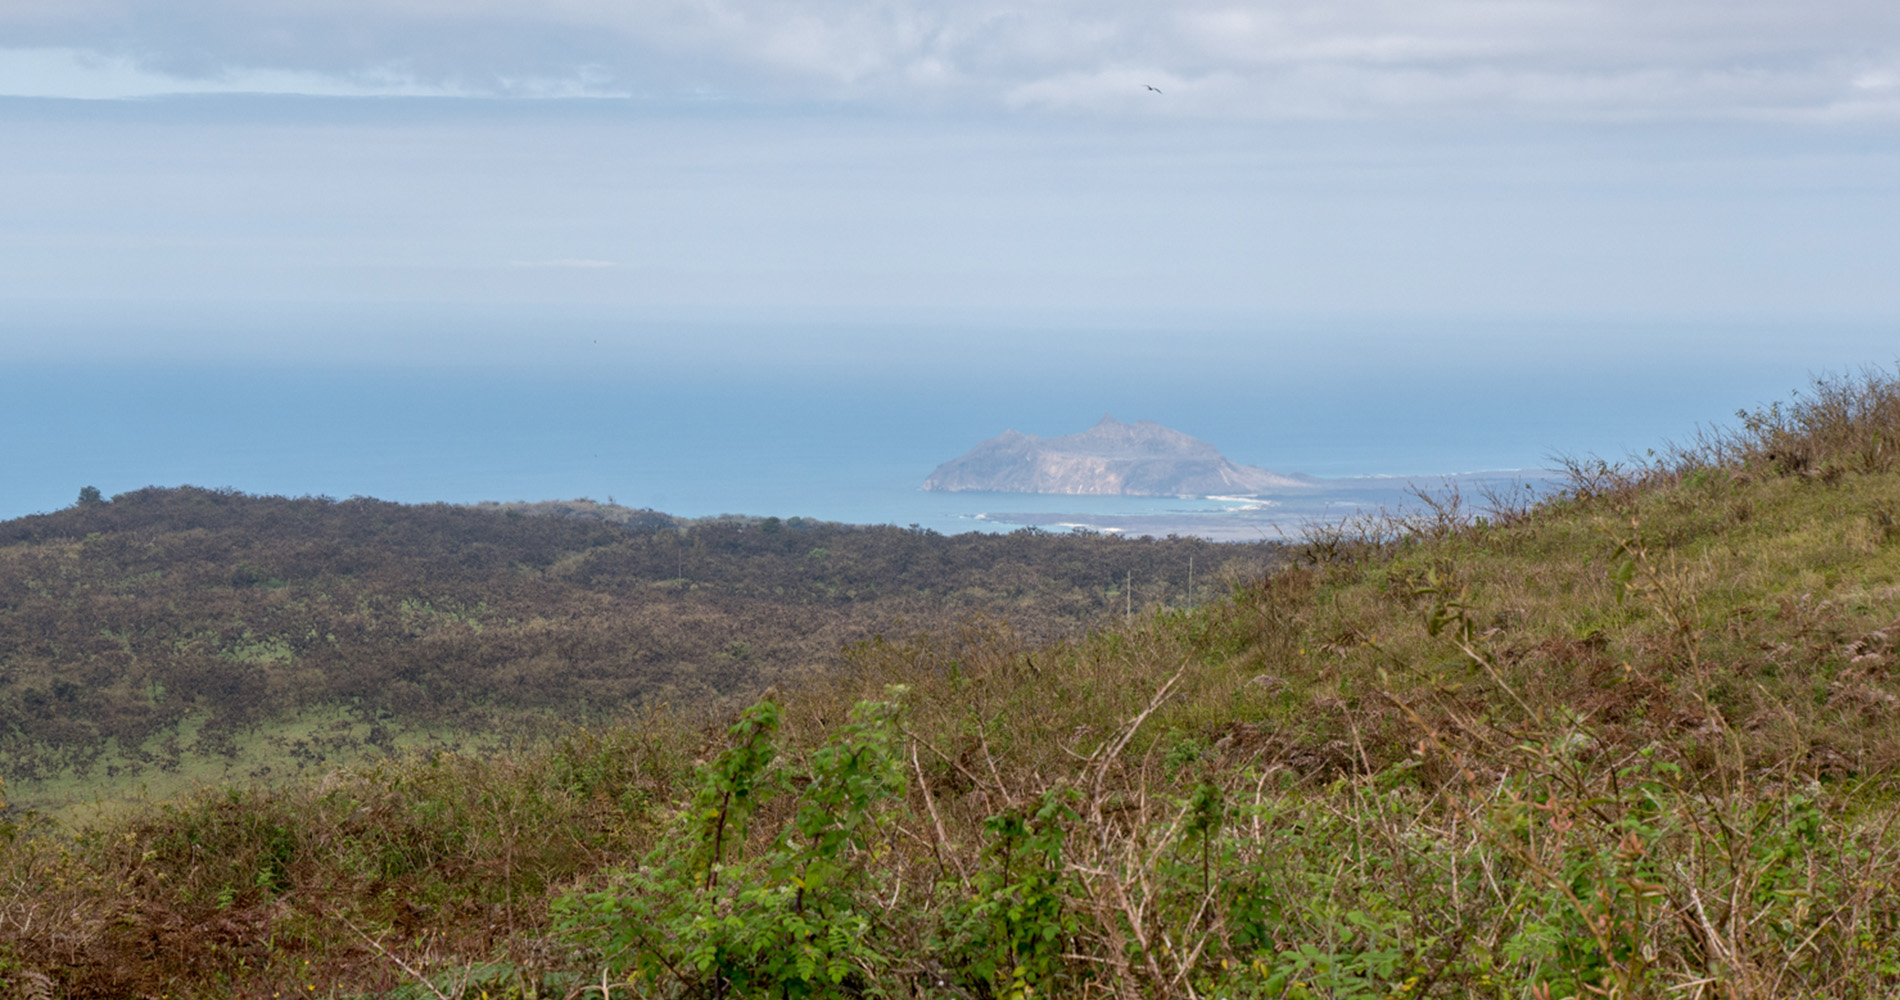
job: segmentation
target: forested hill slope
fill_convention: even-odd
[[[701,704],[834,663],[842,646],[874,636],[947,628],[976,613],[1007,619],[1032,640],[1077,634],[1126,609],[1181,602],[1190,556],[1209,594],[1221,579],[1260,573],[1275,557],[1272,547],[1040,534],[942,536],[924,531],[765,518],[684,519],[584,502],[479,507],[257,496],[187,487],[139,491],[0,524],[0,773],[19,794],[46,779],[105,781],[217,762],[216,776],[243,776],[260,767],[256,740],[276,735],[294,765],[318,765],[410,731],[509,733],[540,720],[591,719],[643,703]],[[325,713],[320,730],[277,733],[269,724]],[[1132,602],[1117,586],[1133,579]]]

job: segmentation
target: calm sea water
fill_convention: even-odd
[[[1555,452],[1623,457],[1797,388],[1815,371],[1857,363],[1861,357],[1816,357],[1808,363],[1775,352],[1649,355],[1642,366],[1517,354],[1482,363],[1468,352],[1442,361],[1425,349],[1382,359],[1348,347],[1332,352],[1220,352],[1206,346],[1164,362],[1008,351],[993,339],[958,361],[847,368],[783,351],[755,364],[677,358],[647,367],[623,358],[604,365],[318,366],[282,362],[165,364],[18,362],[0,366],[0,518],[62,508],[87,484],[111,494],[150,485],[192,484],[266,494],[368,496],[405,502],[560,499],[584,496],[690,516],[737,513],[920,525],[945,532],[1003,529],[1015,524],[1196,525],[1219,537],[1262,536],[1309,518],[1397,498],[1408,482],[1431,484],[1447,473],[1546,468]],[[1237,462],[1326,477],[1390,476],[1302,496],[1269,497],[1267,506],[1215,501],[926,493],[918,485],[936,465],[1007,428],[1050,436],[1084,429],[1107,412],[1123,420],[1153,419],[1212,442]]]

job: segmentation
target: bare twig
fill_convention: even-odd
[[[439,1000],[450,1000],[450,998],[438,988],[425,976],[404,960],[390,951],[359,928],[352,922],[345,920],[344,924],[366,943],[398,967]]]

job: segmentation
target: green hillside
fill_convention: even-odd
[[[316,773],[406,747],[491,748],[658,705],[707,709],[836,665],[841,647],[871,637],[951,628],[974,615],[1005,616],[1033,642],[1076,635],[1134,608],[1186,603],[1189,562],[1197,559],[1201,584],[1259,574],[1280,555],[1273,546],[1041,533],[947,536],[896,527],[856,527],[790,518],[681,519],[586,501],[465,507],[259,496],[181,487],[90,499],[57,513],[0,523],[0,773],[18,801],[45,807],[123,793]]]
[[[63,996],[755,997],[1888,997],[1900,990],[1900,832],[1894,828],[1900,665],[1900,382],[1876,371],[1832,382],[1636,466],[1574,461],[1569,490],[1535,505],[1470,506],[1460,497],[1315,533],[1286,566],[1236,581],[1225,598],[1066,638],[1036,639],[996,621],[857,644],[836,671],[796,678],[715,722],[664,707],[499,754],[420,752],[269,788],[207,792],[68,834],[15,814],[1,873],[13,891],[0,906],[0,969],[17,991]]]

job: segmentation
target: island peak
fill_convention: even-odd
[[[964,455],[940,466],[924,481],[926,490],[955,492],[970,491],[1087,495],[1190,496],[1251,493],[1309,485],[1309,480],[1231,462],[1209,443],[1147,419],[1128,424],[1106,414],[1093,427],[1079,433],[1045,439],[1011,430],[981,443]]]

